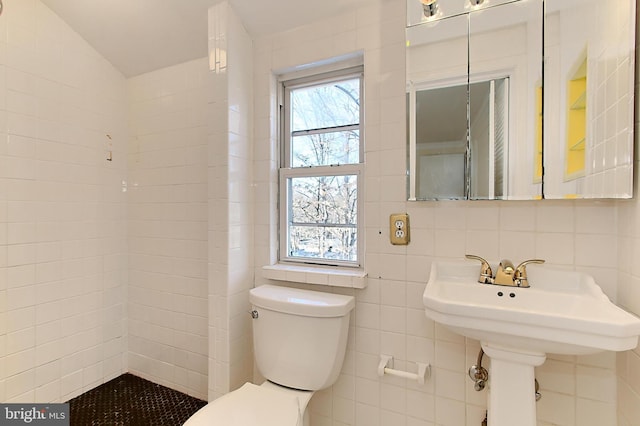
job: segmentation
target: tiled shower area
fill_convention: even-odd
[[[162,386],[127,373],[109,381],[74,398],[69,401],[69,418],[71,426],[152,426],[156,425],[169,426],[180,426],[199,409],[204,406],[206,402],[169,388]]]

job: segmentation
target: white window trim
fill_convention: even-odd
[[[366,275],[364,271],[364,150],[364,75],[362,65],[314,75],[310,75],[293,80],[283,79],[279,80],[280,130],[280,143],[281,153],[279,175],[279,204],[278,208],[279,220],[278,265],[263,267],[263,274],[266,278],[284,280],[290,280],[315,284],[333,285],[358,288],[363,288],[366,284]],[[360,80],[360,106],[359,128],[360,138],[359,163],[331,166],[321,166],[310,168],[287,168],[290,155],[289,113],[284,110],[285,84],[290,88],[302,87],[310,83],[319,84],[326,82],[343,80],[357,76]],[[287,206],[287,179],[292,177],[327,176],[356,175],[358,196],[357,203],[357,262],[340,261],[331,259],[290,258],[286,256],[287,244]]]
[[[280,264],[265,266],[262,267],[262,276],[268,279],[281,281],[295,282],[316,285],[323,285],[335,287],[341,287],[362,289],[367,286],[367,275],[365,271],[361,269],[349,268],[344,268],[302,265],[284,264]]]

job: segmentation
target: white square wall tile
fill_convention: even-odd
[[[576,406],[576,424],[582,426],[597,426],[609,424],[621,424],[616,422],[616,405],[613,403],[608,403],[578,398]]]
[[[361,327],[375,329],[379,329],[380,321],[380,306],[375,304],[365,303],[360,303],[356,302],[355,315],[356,323],[355,321],[357,327]]]
[[[576,382],[577,396],[607,403],[614,403],[616,392],[616,378],[614,370],[577,366],[576,375]]]
[[[398,333],[406,333],[406,317],[404,308],[392,306],[382,305],[380,308],[380,314],[381,330],[393,332]]]
[[[435,233],[435,244],[437,256],[442,257],[454,258],[459,259],[463,257],[466,251],[466,235],[465,231],[461,230],[444,229],[442,230],[437,229]]]
[[[560,361],[552,359],[547,359],[543,365],[536,368],[535,373],[543,391],[549,390],[555,392],[571,395],[575,395],[576,384],[575,369],[574,363]]]
[[[439,368],[434,368],[432,371],[434,376],[435,384],[435,389],[437,390],[437,394],[443,397],[451,399],[456,399],[463,403],[465,393],[464,388],[467,383],[465,379],[469,377],[464,373],[451,371]]]
[[[406,336],[403,334],[387,332],[381,332],[380,339],[380,353],[387,355],[392,356],[397,364],[407,359],[406,356]],[[396,365],[395,368],[404,368],[400,365]]]
[[[537,420],[540,422],[547,422],[551,424],[575,424],[575,418],[576,416],[573,396],[550,392],[546,392],[545,397],[539,400],[537,404]]]
[[[380,405],[381,395],[381,386],[383,386],[379,382],[361,378],[355,378],[355,397],[356,401],[363,404],[367,404],[369,406],[376,407]]]
[[[383,410],[392,411],[398,413],[403,413],[406,411],[407,399],[407,392],[404,388],[390,384],[382,384],[380,387],[380,406]]]
[[[576,265],[581,265],[585,266],[598,265],[602,267],[617,267],[617,240],[615,236],[611,235],[577,234],[575,236],[575,261]]]
[[[459,230],[466,229],[466,221],[467,209],[462,205],[457,205],[453,202],[448,202],[439,207],[434,210],[435,220],[434,224],[435,228],[440,230],[447,229]]]
[[[558,233],[540,233],[536,234],[536,252],[535,257],[546,260],[547,263],[563,265],[572,265],[574,262],[575,252],[574,233]]]
[[[551,232],[570,233],[575,231],[575,214],[574,207],[570,205],[566,206],[541,206],[536,209],[536,230],[539,232]]]
[[[461,343],[445,342],[438,342],[435,348],[435,358],[432,362],[439,368],[454,371],[465,371],[465,345]]]
[[[435,399],[433,395],[423,393],[411,390],[407,390],[406,395],[406,412],[408,416],[423,421],[428,421],[433,422],[436,418],[436,406]]]

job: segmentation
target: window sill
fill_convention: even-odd
[[[366,287],[367,283],[367,273],[360,269],[347,270],[341,268],[319,267],[293,265],[278,264],[262,267],[262,276],[267,279],[296,282],[310,284],[362,289]]]

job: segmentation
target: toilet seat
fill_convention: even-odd
[[[282,388],[281,391],[277,385],[267,382],[262,386],[258,386],[251,383],[245,383],[242,387],[211,402],[197,412],[186,422],[183,426],[210,426],[214,425],[235,426],[299,426],[303,424],[303,407],[301,411],[301,402],[305,407],[313,392],[306,392],[302,394],[308,396],[304,402],[299,400],[297,394],[303,392]]]

